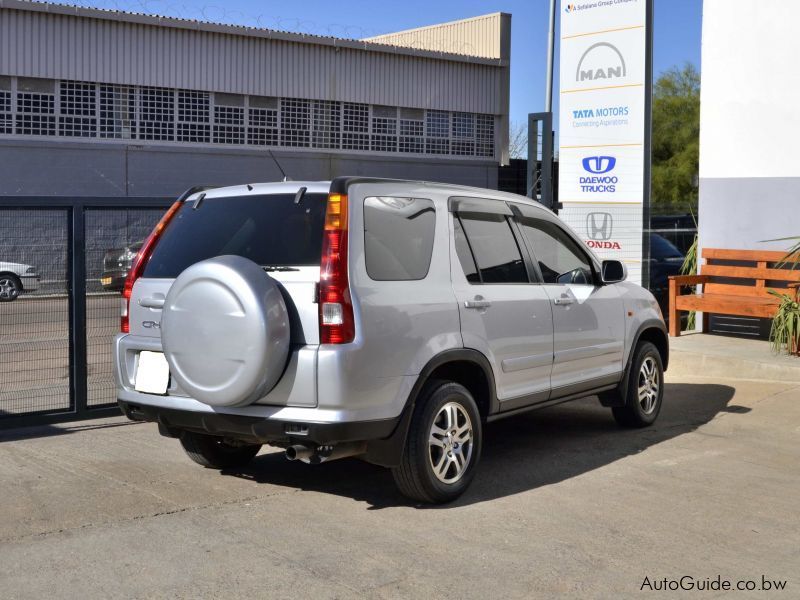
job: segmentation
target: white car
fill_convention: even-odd
[[[10,302],[16,300],[21,293],[34,291],[39,288],[40,280],[40,276],[36,267],[26,264],[0,261],[0,302]]]

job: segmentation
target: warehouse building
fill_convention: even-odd
[[[272,155],[291,179],[327,179],[344,174],[415,178],[497,187],[497,167],[507,162],[510,28],[510,15],[499,13],[357,41],[137,14],[15,0],[0,0],[0,195],[125,197],[173,196],[192,185],[277,180],[283,177]]]

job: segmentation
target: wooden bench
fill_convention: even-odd
[[[703,331],[708,331],[708,315],[713,313],[730,315],[773,318],[781,301],[769,292],[770,288],[782,293],[794,293],[796,298],[800,299],[800,269],[775,268],[786,256],[786,252],[704,248],[701,253],[705,263],[700,266],[701,275],[669,276],[669,335],[679,337],[681,328],[680,311],[697,311],[703,313]],[[702,292],[681,296],[681,287],[702,284]]]

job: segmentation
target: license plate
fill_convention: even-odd
[[[169,366],[163,353],[147,351],[142,351],[139,356],[138,364],[135,379],[135,390],[144,393],[165,395],[167,391],[169,383]]]
[[[104,277],[100,279],[101,284],[103,285],[107,285],[111,283],[112,279],[111,277]]]

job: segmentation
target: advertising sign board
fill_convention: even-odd
[[[643,221],[649,204],[650,70],[650,36],[648,30],[651,12],[651,0],[588,0],[580,2],[561,2],[559,153],[559,202],[563,205],[559,214],[600,257],[622,260],[627,264],[630,280],[642,284],[643,270]]]

